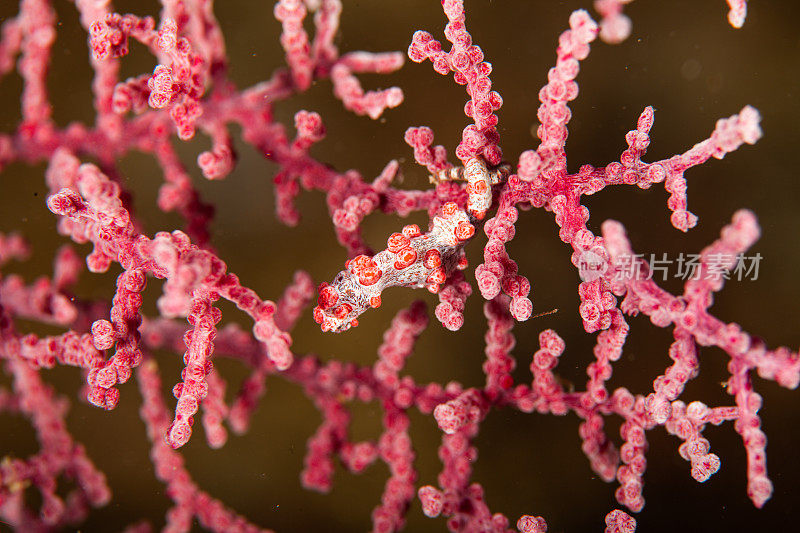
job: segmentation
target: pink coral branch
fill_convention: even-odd
[[[747,13],[747,0],[726,0],[730,8],[728,15],[729,24],[735,28],[741,28],[744,24]]]
[[[6,456],[0,464],[0,517],[31,531],[40,531],[84,520],[89,511],[89,507],[100,507],[107,504],[111,495],[104,476],[87,457],[83,446],[75,442],[69,433],[65,421],[68,404],[65,398],[56,396],[53,390],[41,380],[39,373],[23,359],[10,358],[10,353],[3,349],[3,366],[13,378],[15,397],[19,400],[16,405],[5,404],[7,409],[12,407],[31,420],[41,448],[39,453],[25,460],[17,459]],[[37,516],[27,510],[23,496],[24,487],[32,484],[41,494],[41,507]],[[73,480],[75,485],[65,498],[57,493],[60,476]],[[0,335],[5,344],[8,340],[8,331],[4,327]]]
[[[194,517],[204,526],[214,531],[231,531],[254,532],[267,531],[250,523],[243,517],[238,515],[219,501],[198,488],[186,470],[182,456],[169,447],[163,438],[169,424],[169,418],[161,394],[161,383],[156,363],[152,360],[147,360],[137,371],[137,382],[144,401],[139,412],[147,427],[148,436],[152,444],[150,455],[154,463],[156,476],[167,485],[167,491],[175,505],[167,512],[167,527],[174,530],[188,530]]]
[[[497,91],[491,91],[491,81],[489,77],[492,68],[490,63],[484,61],[484,55],[481,48],[472,44],[472,38],[466,29],[466,19],[462,0],[443,0],[442,5],[449,22],[445,28],[445,36],[453,44],[449,52],[442,51],[442,44],[425,31],[417,31],[408,50],[409,58],[416,62],[421,62],[430,58],[435,70],[444,76],[452,71],[456,82],[465,86],[470,98],[464,108],[465,114],[473,119],[474,123],[464,129],[461,142],[456,150],[456,154],[465,164],[471,158],[478,156],[483,158],[492,165],[497,165],[501,162],[502,154],[498,144],[499,136],[496,127],[498,119],[494,112],[502,106],[502,99]]]

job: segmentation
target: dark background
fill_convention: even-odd
[[[588,199],[592,232],[608,217],[624,222],[637,253],[695,253],[714,239],[736,210],[746,206],[758,215],[763,235],[752,251],[764,256],[758,279],[730,283],[715,297],[714,314],[766,339],[770,347],[798,347],[800,234],[798,153],[800,6],[795,2],[753,2],[744,28],[735,31],[727,24],[724,1],[637,1],[625,10],[633,21],[633,35],[620,46],[596,42],[579,75],[580,95],[574,103],[568,148],[570,171],[585,163],[600,165],[619,158],[626,134],[646,104],[657,109],[648,161],[682,152],[709,135],[717,119],[730,116],[749,103],[761,111],[764,137],[756,144],[687,172],[689,209],[700,217],[698,226],[685,235],[671,227],[664,189],[615,188]],[[183,451],[197,484],[258,524],[281,531],[366,531],[388,473],[381,463],[358,477],[339,469],[331,495],[303,491],[298,480],[307,441],[321,419],[299,388],[273,377],[247,436],[231,438],[223,450],[209,450],[200,427]],[[677,455],[678,439],[659,429],[650,432],[644,510],[636,516],[641,531],[770,531],[798,520],[798,394],[754,376],[755,389],[764,396],[763,429],[768,437],[768,468],[776,491],[761,511],[747,499],[745,450],[731,423],[704,431],[722,462],[721,470],[702,486],[689,477],[689,464]],[[473,479],[483,484],[491,511],[507,513],[513,524],[522,513],[545,516],[550,532],[601,531],[605,514],[618,506],[613,496],[616,485],[596,479],[580,449],[577,418],[495,411],[482,424]],[[224,182],[205,181],[193,162],[210,141],[200,134],[190,142],[175,141],[204,198],[216,203],[212,242],[231,270],[264,298],[277,299],[296,268],[307,269],[317,282],[332,278],[347,257],[336,244],[322,194],[306,192],[299,199],[304,221],[291,230],[276,223],[271,180],[277,168],[237,139],[238,167]],[[301,108],[321,112],[328,137],[312,149],[313,156],[342,170],[356,168],[369,180],[393,157],[401,160],[407,188],[426,188],[426,172],[416,164],[402,134],[408,126],[429,125],[452,155],[466,121],[464,89],[430,67],[409,62],[397,74],[359,76],[366,89],[402,86],[406,101],[377,121],[351,115],[332,95],[330,82],[321,80],[306,93],[275,104],[276,116],[291,128],[293,114]],[[537,94],[555,60],[555,45],[572,9],[592,7],[590,1],[466,1],[468,28],[493,65],[492,86],[505,98],[498,125],[506,158],[514,162],[521,151],[535,147]],[[71,430],[108,478],[115,497],[108,506],[93,513],[81,530],[118,530],[144,516],[160,527],[170,502],[153,474],[144,427],[137,415],[140,398],[132,381],[121,387],[120,406],[110,414],[76,401],[67,419]],[[534,313],[559,308],[559,312],[516,327],[517,381],[530,381],[529,365],[541,329],[554,328],[568,343],[557,372],[582,390],[595,336],[584,334],[577,311],[577,274],[569,262],[570,250],[558,238],[552,214],[539,210],[522,213],[509,251],[533,284]],[[23,273],[28,281],[50,273],[55,248],[66,241],[55,233],[55,217],[45,208],[44,162],[34,165],[13,164],[0,174],[0,231],[20,230],[35,245],[32,260],[3,269]],[[426,29],[441,39],[445,20],[437,1],[344,1],[339,50],[405,51],[415,30]],[[284,61],[271,2],[223,1],[215,5],[231,60],[230,77],[243,89],[265,78]],[[468,386],[482,385],[483,303],[478,291],[467,302],[466,325],[458,334],[445,331],[434,319],[405,368],[418,382],[458,380]],[[93,122],[86,38],[72,2],[54,1],[60,21],[48,82],[56,123]],[[361,326],[343,335],[321,334],[307,312],[294,332],[294,351],[370,365],[392,316],[415,298],[426,299],[431,311],[437,299],[426,292],[394,289],[385,295],[383,307],[362,317]],[[669,363],[670,334],[641,317],[629,319],[632,332],[608,385],[646,394]],[[148,234],[181,227],[179,218],[154,208],[162,173],[152,157],[132,152],[118,163]],[[733,404],[720,382],[726,381],[728,356],[719,349],[701,348],[701,375],[689,384],[681,399],[716,405]],[[419,485],[434,484],[441,465],[435,453],[441,436],[434,420],[412,411],[411,434],[418,457]],[[0,453],[23,457],[37,449],[33,432],[25,419],[0,414]],[[0,81],[0,131],[12,132],[19,119],[20,78],[14,72]],[[369,242],[380,249],[387,235],[407,222],[428,223],[420,214],[405,220],[374,213],[362,225]],[[380,406],[355,404],[352,439],[376,438],[380,431]],[[78,296],[110,299],[119,267],[103,275],[83,275]],[[123,61],[122,79],[152,70],[156,60],[141,46],[134,43]],[[45,378],[75,400],[82,377],[74,368],[46,371]],[[179,379],[181,353],[157,353],[166,391]],[[408,515],[408,531],[443,531],[444,519],[425,519],[416,499]],[[158,15],[155,0],[115,2],[116,11]],[[217,363],[232,392],[247,372],[239,364],[222,360]],[[151,279],[145,295],[145,310],[153,315],[161,283]],[[467,249],[472,268],[481,261],[482,234]],[[21,332],[58,333],[58,329],[20,322]],[[233,307],[223,305],[224,320],[249,324]],[[16,14],[16,1],[0,2],[0,18]],[[618,443],[618,419],[606,423]],[[681,282],[671,279],[666,288],[680,292]]]

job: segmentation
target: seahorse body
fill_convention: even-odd
[[[397,286],[416,288],[425,288],[436,294],[453,270],[466,268],[467,264],[462,246],[475,234],[475,228],[470,222],[468,215],[453,202],[447,202],[433,219],[430,232],[422,234],[418,225],[407,225],[398,233],[394,233],[387,239],[387,249],[372,256],[360,255],[346,262],[344,270],[338,273],[331,284],[320,284],[318,304],[314,310],[314,318],[324,331],[342,332],[358,325],[357,317],[369,308],[380,307],[382,291],[388,287]]]

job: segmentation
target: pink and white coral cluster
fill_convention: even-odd
[[[166,513],[167,531],[188,531],[195,521],[214,531],[262,530],[198,486],[178,449],[189,443],[199,416],[209,445],[217,449],[228,441],[227,425],[236,435],[247,431],[271,375],[301,387],[323,419],[309,440],[300,481],[308,489],[325,492],[332,489],[337,465],[355,474],[383,461],[390,473],[371,519],[374,532],[400,531],[415,500],[427,517],[443,516],[450,531],[514,532],[508,516],[490,510],[485,489],[473,476],[481,426],[493,410],[577,416],[582,449],[599,479],[617,483],[616,501],[633,513],[643,510],[649,432],[661,427],[681,441],[677,450],[695,481],[706,482],[723,464],[703,431],[729,421],[741,436],[747,456],[747,496],[760,508],[772,495],[753,373],[792,390],[800,384],[800,354],[788,348],[776,348],[708,311],[728,272],[761,234],[754,214],[742,209],[700,255],[697,278],[687,281],[678,295],[663,289],[649,274],[651,266],[635,254],[621,223],[608,219],[598,236],[589,229],[586,198],[612,186],[665,187],[673,227],[685,232],[699,221],[687,208],[686,170],[760,140],[760,113],[750,106],[718,122],[709,137],[674,157],[645,162],[655,110],[645,106],[618,161],[568,172],[566,145],[580,66],[596,39],[620,43],[633,31],[622,1],[598,0],[599,24],[584,9],[573,12],[557,42],[556,61],[539,93],[537,144],[504,164],[498,113],[504,101],[489,78],[493,68],[467,29],[468,17],[462,0],[442,0],[449,51],[426,30],[413,33],[407,56],[416,63],[430,60],[434,70],[466,88],[465,115],[470,119],[454,152],[461,163],[454,166],[428,126],[408,127],[404,138],[435,186],[418,190],[396,185],[401,163],[392,159],[372,182],[354,170],[339,172],[310,153],[328,133],[319,113],[303,109],[294,114],[295,137],[276,119],[275,105],[327,79],[346,110],[375,119],[404,101],[401,89],[364,90],[359,73],[390,74],[403,65],[402,53],[340,52],[335,43],[343,4],[338,0],[280,0],[274,7],[286,63],[263,82],[241,90],[229,79],[224,39],[210,0],[163,0],[160,19],[113,13],[107,1],[75,0],[91,53],[96,124],[55,125],[45,81],[56,30],[56,14],[49,0],[21,0],[18,14],[2,23],[0,76],[12,71],[16,55],[23,85],[20,123],[12,133],[0,133],[0,168],[19,162],[46,162],[47,207],[56,218],[58,234],[80,245],[92,244],[84,262],[90,273],[117,272],[114,295],[101,299],[75,295],[82,267],[77,252],[67,246],[56,253],[52,276],[27,285],[24,276],[4,274],[0,282],[0,364],[12,387],[0,387],[0,411],[21,414],[33,424],[41,451],[25,460],[8,456],[0,462],[0,519],[21,531],[45,531],[82,522],[91,508],[106,505],[111,496],[107,481],[66,427],[67,402],[42,380],[47,370],[59,365],[80,368],[87,402],[110,411],[126,400],[131,379],[138,385],[155,474],[173,505]],[[277,302],[262,298],[215,253],[209,227],[213,210],[202,198],[172,141],[205,134],[212,144],[195,159],[201,174],[208,180],[225,179],[237,165],[230,126],[278,168],[274,181],[277,219],[290,227],[301,223],[296,199],[303,189],[323,192],[335,235],[349,257],[340,275],[319,285],[317,305],[309,314],[315,284],[308,272],[298,271]],[[315,320],[325,331],[342,332],[358,324],[358,316],[392,297],[389,287],[424,288],[440,297],[433,315],[450,331],[461,330],[472,286],[463,272],[474,274],[486,317],[484,384],[419,382],[404,368],[429,320],[428,306],[418,300],[396,314],[371,366],[297,353],[291,333],[299,320]],[[603,272],[578,284],[578,315],[585,331],[597,335],[583,390],[568,383],[553,372],[571,349],[554,329],[542,329],[525,378],[516,371],[514,327],[532,317],[531,285],[507,247],[518,235],[518,222],[534,207],[551,213],[576,268],[586,252],[606,262]],[[636,314],[671,332],[670,364],[644,392],[611,383]],[[136,212],[118,161],[133,150],[154,156],[164,174],[157,207],[180,214],[185,228],[148,234]],[[684,397],[687,384],[699,373],[699,347],[715,346],[727,355],[729,405],[710,405]],[[425,414],[441,433],[439,478],[420,482],[411,430],[413,412]],[[385,250],[373,253],[360,231],[365,218],[377,211],[402,217],[417,211],[428,213],[428,228],[409,223],[387,237]],[[350,432],[354,402],[376,403],[381,410],[379,438],[355,440]],[[158,63],[152,71],[121,82],[119,60],[130,52],[131,38],[146,46]],[[170,376],[174,407],[165,402],[159,369],[163,350],[183,354],[181,375]],[[31,248],[21,234],[0,235],[0,266],[27,259]],[[248,369],[237,393],[230,395],[218,361],[225,356]],[[605,515],[607,533],[631,533],[635,519],[618,508]],[[547,532],[545,518],[525,513],[514,524],[520,533]],[[484,232],[483,261],[470,273],[464,251]],[[729,1],[731,25],[742,26],[747,3]],[[221,321],[233,306],[242,312],[249,327]],[[620,420],[619,440],[608,435],[604,427],[610,416]],[[27,332],[32,321],[59,331],[49,335]],[[145,293],[160,294],[154,311],[145,306]],[[40,500],[25,497],[28,486],[38,489]]]

